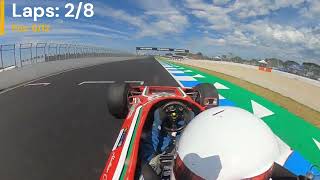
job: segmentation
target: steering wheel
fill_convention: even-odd
[[[166,115],[166,116],[163,123],[164,124],[163,128],[168,132],[180,132],[185,128],[187,123],[184,116],[186,113],[190,111],[188,107],[184,103],[177,101],[171,101],[162,106],[163,113],[164,111]],[[182,125],[181,123],[182,121]]]

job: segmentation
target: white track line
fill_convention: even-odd
[[[85,81],[78,84],[80,86],[86,84],[112,84],[117,82],[115,81]],[[144,85],[144,81],[124,81],[124,83],[137,83],[141,85]]]
[[[24,85],[24,87],[31,86],[46,86],[52,83],[31,83],[29,84]]]
[[[86,84],[111,84],[116,82],[114,81],[85,81],[78,84],[80,86]]]
[[[46,78],[51,77],[62,74],[68,72],[69,72],[80,69],[84,69],[90,67],[99,66],[104,63],[98,63],[100,64],[88,65],[76,68],[72,68],[70,69],[64,70],[54,73],[40,77],[23,83],[18,84],[10,88],[5,88],[4,90],[0,91],[0,95],[10,91],[14,90],[18,88],[23,87],[28,84],[31,83],[41,80]]]
[[[140,85],[144,85],[145,82],[143,81],[123,81],[126,83],[139,83]]]

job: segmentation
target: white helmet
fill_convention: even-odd
[[[252,114],[242,109],[233,107],[218,107],[204,111],[194,118],[188,125],[184,131],[179,142],[177,152],[177,156],[173,171],[174,175],[177,180],[184,179],[227,179],[269,179],[273,165],[280,152],[275,136],[269,127],[263,121]]]

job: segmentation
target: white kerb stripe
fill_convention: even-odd
[[[218,82],[214,83],[214,86],[218,89],[229,89],[229,88],[222,84]]]
[[[225,99],[225,97],[223,97],[223,96],[219,94],[219,99],[222,100],[220,99]]]
[[[164,68],[176,81],[180,86],[184,88],[184,86],[180,81],[175,78],[178,77],[173,75],[170,73],[171,72],[167,70],[164,66],[165,65],[163,65],[158,61]]]
[[[181,81],[198,81],[196,79],[190,76],[175,76],[175,79]]]
[[[319,149],[320,151],[320,144],[316,139],[312,138],[314,142]]]
[[[179,74],[183,74],[184,72],[183,71],[175,70],[169,70],[170,73]]]
[[[128,150],[133,133],[135,126],[137,122],[137,120],[140,110],[142,107],[143,106],[139,106],[136,110],[135,115],[134,114],[133,120],[129,129],[128,134],[126,139],[120,156],[119,161],[116,168],[114,175],[112,179],[114,180],[118,180],[119,179],[125,162]]]
[[[175,70],[179,70],[176,68],[171,67],[169,68],[165,68],[170,71]]]

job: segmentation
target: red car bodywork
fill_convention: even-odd
[[[197,103],[190,97],[186,93],[187,89],[183,89],[179,87],[149,86],[138,86],[134,87],[138,92],[142,92],[136,95],[132,95],[128,97],[130,104],[130,109],[118,136],[111,153],[110,154],[105,167],[100,178],[101,180],[118,179],[134,179],[136,168],[139,147],[140,139],[147,116],[150,110],[155,104],[159,102],[167,99],[174,100],[181,100],[189,103],[197,107],[202,111],[206,109]]]

